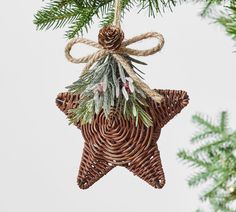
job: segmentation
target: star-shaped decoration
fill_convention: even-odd
[[[149,107],[147,109],[153,120],[153,126],[148,128],[140,121],[136,127],[134,121],[125,119],[117,110],[112,109],[107,119],[102,111],[97,115],[95,115],[93,122],[90,124],[80,125],[80,123],[76,124],[76,125],[82,132],[85,142],[80,168],[77,180],[78,184],[81,189],[87,189],[116,166],[121,166],[125,167],[155,188],[162,188],[165,183],[165,177],[162,167],[160,155],[157,144],[157,140],[159,139],[161,128],[183,109],[188,103],[189,99],[187,93],[184,91],[168,90],[155,90],[164,97],[164,101],[160,104],[154,102],[153,100],[149,99]],[[57,106],[68,116],[69,115],[68,111],[78,106],[79,95],[68,93],[61,93],[57,96],[56,101]]]

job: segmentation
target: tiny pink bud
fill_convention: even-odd
[[[129,87],[129,82],[127,82],[123,84],[124,88],[126,89],[128,93],[131,93],[131,91]]]
[[[103,82],[99,82],[101,83],[98,83],[97,89],[100,94],[101,94],[105,91],[104,90]]]

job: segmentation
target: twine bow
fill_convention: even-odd
[[[156,53],[161,50],[164,45],[164,39],[162,35],[156,32],[149,32],[142,34],[122,42],[121,47],[117,50],[108,50],[103,48],[103,46],[98,43],[88,39],[84,38],[77,38],[70,40],[65,49],[65,55],[68,60],[73,63],[87,63],[82,72],[81,76],[88,72],[94,63],[110,54],[121,64],[126,71],[129,76],[133,79],[134,83],[146,93],[150,97],[156,102],[160,103],[163,99],[163,97],[155,91],[153,90],[136,75],[133,69],[127,61],[123,55],[125,54],[137,56],[147,56],[152,55]],[[92,54],[88,55],[84,57],[74,58],[70,53],[73,46],[78,43],[85,44],[99,49],[98,51]],[[126,47],[129,45],[135,43],[142,40],[148,39],[150,38],[155,38],[159,40],[159,43],[154,47],[149,49],[143,50],[134,49]],[[116,17],[113,24],[120,28],[120,13],[117,13]],[[121,11],[119,10],[120,4],[119,6],[119,0],[116,3],[116,11]]]

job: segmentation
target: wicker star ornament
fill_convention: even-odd
[[[188,104],[189,99],[187,93],[184,91],[170,90],[154,90],[158,93],[163,96],[164,100],[160,103],[155,102],[150,97],[148,100],[149,107],[145,108],[154,121],[152,127],[146,127],[140,120],[137,126],[132,119],[128,120],[124,118],[122,114],[116,109],[112,108],[107,119],[105,116],[103,111],[96,115],[91,123],[81,125],[80,122],[75,124],[82,132],[85,141],[83,153],[77,180],[78,184],[81,189],[87,189],[116,166],[123,166],[155,188],[162,188],[165,183],[165,178],[162,166],[160,155],[158,148],[157,141],[160,135],[162,127],[163,127]],[[77,107],[80,96],[69,92],[61,93],[56,97],[56,103],[60,110],[64,112],[68,116],[70,116],[69,110]]]
[[[143,81],[142,72],[135,64],[146,65],[146,63],[140,61],[132,56],[147,56],[155,54],[163,48],[165,42],[163,35],[157,32],[149,32],[126,39],[120,25],[121,13],[121,0],[115,0],[115,11],[113,24],[103,27],[99,32],[97,42],[81,37],[75,38],[69,41],[65,49],[65,55],[69,62],[79,64],[86,63],[78,80],[68,87],[68,92],[60,93],[56,99],[56,103],[60,110],[64,112],[69,120],[81,130],[85,141],[83,153],[77,180],[78,184],[81,189],[87,189],[116,166],[121,166],[126,168],[134,174],[138,176],[155,188],[162,188],[165,183],[165,178],[162,166],[160,155],[157,144],[161,131],[162,127],[184,108],[188,103],[189,99],[186,91],[166,90],[153,90]],[[94,53],[81,57],[74,57],[71,53],[72,47],[79,44],[87,45],[98,49]],[[158,42],[151,48],[141,50],[128,47],[129,45],[149,39],[154,39]]]
[[[165,184],[165,178],[157,143],[160,136],[161,130],[164,126],[188,104],[189,98],[186,92],[181,90],[161,90],[153,89],[145,82],[144,77],[145,71],[141,68],[148,64],[139,60],[138,57],[145,57],[153,55],[161,51],[165,43],[164,37],[161,33],[152,31],[146,32],[126,38],[125,31],[122,30],[121,22],[124,6],[121,0],[110,0],[108,9],[113,15],[103,23],[103,27],[99,29],[96,41],[88,39],[78,32],[82,32],[82,28],[88,28],[82,24],[66,34],[71,38],[67,43],[65,47],[65,58],[70,62],[76,64],[85,64],[77,79],[72,83],[66,87],[66,92],[60,93],[56,98],[56,105],[67,117],[69,123],[74,125],[81,130],[84,140],[84,147],[77,180],[78,184],[81,189],[87,189],[105,175],[116,166],[124,167],[142,179],[155,188],[162,188]],[[49,5],[38,12],[35,18],[40,29],[53,27],[55,21],[43,22],[44,16],[53,5]],[[73,52],[73,48],[78,45],[82,45],[86,47],[93,47],[90,53],[84,55],[84,51],[79,50],[79,56],[75,56]],[[155,40],[151,47],[144,47],[142,48],[131,46],[142,41],[142,44],[149,39]],[[85,16],[87,9],[98,6],[96,5],[83,4],[84,11],[79,11],[78,15],[83,12]],[[56,27],[64,27],[65,23],[63,16],[61,21],[57,22]],[[92,16],[86,18],[85,22],[90,26]],[[163,81],[159,73],[155,73],[155,78]],[[66,8],[62,7],[56,12],[61,12]]]

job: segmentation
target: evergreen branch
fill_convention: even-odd
[[[114,19],[114,5],[112,4],[110,4],[108,8],[107,7],[106,11],[101,11],[101,13],[103,16],[103,19],[101,21],[101,26],[105,26],[111,24],[112,24],[112,23]],[[122,0],[121,3],[121,7],[122,17],[124,17],[125,10],[130,11],[130,10],[134,5],[134,3],[129,0]],[[103,15],[105,13],[107,15]]]
[[[65,34],[65,38],[66,37],[70,39],[73,38],[79,34],[83,34],[85,29],[86,32],[88,32],[88,28],[89,28],[93,22],[93,17],[95,12],[94,10],[90,8],[87,8],[79,11],[82,12],[83,15],[78,15],[76,16],[71,24]]]
[[[205,3],[205,4],[200,14],[202,17],[206,17],[209,16],[217,11],[218,7],[222,7],[231,6],[235,5],[235,0],[206,0]]]
[[[205,128],[203,129],[209,130],[214,133],[220,133],[220,128],[217,126],[216,126],[208,120],[203,118],[201,115],[194,115],[192,118],[192,120],[193,122],[198,124],[199,126]]]
[[[192,141],[202,141],[200,146],[191,152],[183,150],[178,153],[179,158],[188,163],[192,166],[199,169],[196,174],[189,178],[188,182],[189,186],[197,186],[203,183],[207,183],[211,182],[211,186],[206,189],[200,197],[201,201],[208,201],[214,211],[230,212],[235,211],[230,204],[236,200],[236,159],[235,155],[236,147],[236,132],[230,133],[229,134],[230,130],[228,130],[228,116],[227,112],[222,112],[219,117],[220,117],[218,125],[214,125],[208,118],[204,118],[200,115],[194,115],[192,120],[200,126],[200,131],[197,135],[193,137]],[[233,192],[228,190],[229,186],[233,187]]]
[[[101,20],[100,21],[101,25],[106,25],[112,23],[114,16],[113,0],[99,0],[101,1],[93,0],[51,0],[41,9],[35,14],[34,19],[34,24],[36,24],[38,30],[43,30],[63,28],[67,25],[69,29],[66,33],[66,38],[72,38],[79,34],[82,34],[83,32],[88,30],[93,22],[94,16],[98,16]],[[212,14],[216,12],[218,7],[223,5],[226,9],[221,12],[221,14],[214,18],[216,22],[224,26],[227,33],[232,36],[232,38],[236,40],[236,0],[206,0],[206,5],[201,12],[201,16],[208,17],[212,18]],[[176,0],[122,0],[121,2],[122,8],[123,18],[126,11],[130,11],[135,5],[140,8],[139,12],[143,11],[148,10],[148,15],[154,17],[158,14],[165,12],[166,7],[171,10],[177,5],[178,1]]]
[[[223,13],[220,17],[216,18],[216,21],[222,25],[223,26],[224,26],[227,33],[232,36],[232,38],[236,40],[236,2],[234,5],[228,8],[227,12],[223,12]]]
[[[75,7],[74,1],[72,0],[62,0],[60,1],[54,1],[49,3],[35,14],[34,19],[34,24],[36,24],[37,28],[37,29],[41,30],[45,29],[54,28],[52,29],[61,28],[65,26],[65,25],[70,23],[75,19],[79,12],[80,8]]]
[[[171,11],[173,6],[176,6],[177,2],[176,0],[138,0],[139,6],[140,7],[140,11],[148,9],[148,15],[154,17],[158,14],[164,12],[165,10],[165,8],[169,8]]]
[[[137,125],[139,120],[144,123],[147,128],[153,125],[152,118],[145,109],[148,105],[146,101],[146,96],[136,86],[128,75],[123,67],[110,55],[106,57],[98,61],[94,68],[90,70],[85,74],[80,77],[80,79],[75,82],[71,85],[67,87],[69,91],[80,95],[81,97],[78,103],[78,107],[70,111],[70,116],[69,116],[71,123],[76,123],[80,122],[83,124],[91,122],[92,118],[102,110],[107,118],[112,107],[116,106],[123,114],[126,119],[130,119],[135,120]],[[128,63],[132,64],[131,59],[130,61],[127,56]],[[137,60],[135,61],[140,64],[145,64]]]
[[[227,138],[220,140],[211,142],[207,144],[205,144],[196,149],[193,153],[196,154],[203,152],[209,151],[213,149],[214,148],[219,148],[223,145],[228,141],[228,138]]]
[[[74,109],[69,110],[69,113],[72,115],[69,117],[70,123],[70,124],[75,123],[81,122],[81,124],[91,123],[93,119],[94,110],[94,103],[90,97],[94,94],[91,93],[86,96],[82,98],[79,100],[79,104],[80,106]]]
[[[206,170],[199,172],[194,175],[189,179],[188,180],[188,184],[190,187],[194,187],[200,185],[198,184],[205,183],[212,175],[212,173],[208,171],[204,171]]]
[[[177,155],[178,155],[178,157],[187,163],[188,163],[192,166],[197,167],[202,167],[207,168],[209,164],[206,162],[202,160],[196,155],[194,155],[184,150],[180,151],[179,151]]]
[[[133,105],[132,106],[132,112],[130,112],[130,116],[132,117],[132,116],[136,117],[136,126],[138,123],[138,119],[139,119],[144,123],[146,127],[149,127],[153,125],[153,121],[150,115],[144,110],[143,106],[145,107],[149,106],[148,105],[145,100],[141,95],[137,94],[138,95],[132,95],[131,97],[131,101]]]
[[[200,132],[195,135],[191,138],[191,142],[194,143],[201,141],[207,138],[213,134],[215,134],[211,131],[202,131],[204,132]]]
[[[99,17],[101,25],[106,25],[112,23],[114,16],[114,11],[113,4],[114,0],[99,0],[101,1],[93,0],[51,0],[49,3],[35,14],[34,18],[34,22],[39,30],[46,30],[51,29],[62,28],[68,25],[68,29],[66,33],[66,38],[73,38],[79,34],[83,34],[84,30],[87,31],[93,22],[95,16]],[[140,11],[148,9],[149,11],[149,15],[154,17],[166,8],[171,8],[176,5],[176,0],[121,0],[121,6],[122,12],[124,17],[125,12],[129,11],[135,6],[140,7]]]
[[[83,34],[84,29],[87,33],[93,22],[93,18],[95,15],[99,16],[99,10],[101,13],[105,11],[109,8],[110,2],[113,0],[108,0],[98,1],[94,0],[92,1],[88,1],[83,3],[83,8],[80,12],[78,17],[75,20],[69,27],[69,29],[65,34],[67,38],[72,38],[79,34]]]
[[[228,113],[226,111],[222,111],[224,112],[221,112],[220,117],[220,127],[222,132],[225,132],[227,130],[228,120]]]
[[[213,8],[217,5],[219,5],[222,0],[208,0],[206,3],[206,4],[203,8],[200,15],[203,17],[205,17],[211,13]]]
[[[206,200],[207,198],[211,198],[219,187],[221,187],[224,183],[225,185],[226,179],[225,177],[222,178],[217,181],[217,183],[216,183],[206,190],[201,197],[201,199]]]
[[[236,1],[234,0],[207,0],[204,7],[201,12],[201,16],[204,17],[209,17],[215,21],[217,23],[218,23],[224,27],[226,32],[234,39],[236,40]],[[223,7],[224,9],[221,8]]]

